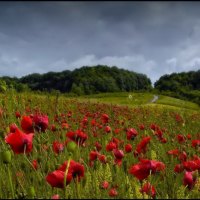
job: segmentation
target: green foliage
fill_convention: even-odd
[[[8,86],[12,84],[17,91],[21,91],[26,90],[22,84],[27,84],[28,87],[35,91],[42,91],[49,92],[53,90],[58,90],[61,92],[68,93],[70,92],[77,95],[87,94],[85,95],[94,94],[105,92],[117,92],[124,91],[145,90],[149,90],[152,88],[150,79],[146,75],[133,72],[115,67],[110,67],[103,65],[99,65],[90,67],[85,66],[79,69],[76,69],[72,71],[67,70],[62,72],[49,72],[44,74],[40,74],[36,73],[30,74],[19,79],[16,78],[4,77]]]
[[[155,84],[155,89],[157,89],[161,94],[176,97],[185,100],[189,100],[199,104],[200,106],[200,70],[196,71],[194,71],[178,73],[173,73],[170,75],[165,75],[161,77],[160,78]]]
[[[4,80],[0,80],[0,92],[4,93],[4,91],[5,93],[7,89],[7,85],[5,81]]]

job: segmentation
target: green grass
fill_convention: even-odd
[[[153,94],[147,93],[137,93],[129,92],[131,93],[126,92],[122,92],[120,93],[105,93],[94,95],[81,96],[79,99],[84,100],[86,99],[92,101],[92,102],[109,103],[115,104],[132,106],[146,104],[150,102],[153,97]]]
[[[200,108],[197,104],[189,101],[186,101],[171,97],[159,95],[159,99],[156,102],[156,104],[160,104],[165,105],[178,107],[190,109],[197,110],[199,110]]]
[[[163,107],[171,109],[187,109],[200,111],[200,107],[195,103],[188,101],[181,100],[179,99],[161,95],[157,95],[159,96],[159,98],[156,102],[152,103],[151,102],[154,96],[152,93],[137,93],[129,92],[131,93],[126,92],[122,92],[120,93],[104,93],[93,95],[86,95],[78,97],[79,100],[88,100],[92,102],[101,103],[107,103],[120,105],[135,106],[139,106],[143,105],[148,106],[156,106],[160,108],[164,108]],[[132,98],[128,98],[131,94]]]

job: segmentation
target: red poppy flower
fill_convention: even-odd
[[[102,145],[98,142],[95,142],[95,146],[98,152],[99,151],[102,149]]]
[[[114,131],[115,134],[120,134],[118,133],[122,130],[120,128],[116,128]]]
[[[165,165],[161,162],[153,160],[150,160],[144,159],[139,162],[139,163],[134,165],[129,169],[129,173],[135,176],[138,180],[142,180],[148,177],[150,173],[151,170],[152,174],[153,174],[160,171],[161,171],[165,169]]]
[[[87,134],[86,134],[80,130],[77,130],[74,132],[71,131],[66,134],[67,137],[75,142],[80,145],[83,145],[85,141],[86,141],[88,137]]]
[[[22,131],[17,128],[16,129],[15,133],[9,133],[5,138],[6,143],[8,143],[11,147],[15,154],[17,154],[24,153],[25,150],[25,153],[29,153],[32,151],[32,142],[34,134],[26,134],[22,132]]]
[[[76,177],[78,177],[79,182],[81,178],[84,177],[84,166],[79,163],[74,161],[75,160],[71,160],[70,163],[68,171],[68,173],[72,174],[72,176],[75,180]],[[66,161],[61,165],[62,166],[58,169],[65,172],[66,170],[67,164],[68,166],[68,161]]]
[[[130,144],[126,144],[125,147],[125,152],[128,153],[132,151],[132,145]]]
[[[55,132],[57,129],[55,125],[53,123],[51,126],[51,131]]]
[[[138,134],[138,132],[133,128],[129,128],[131,129],[128,129],[126,133],[128,141],[129,140],[134,140],[135,138]]]
[[[99,155],[98,158],[100,162],[105,164],[107,162],[106,157],[106,156],[102,154],[103,155]]]
[[[48,122],[49,124],[48,117],[47,115],[41,115],[37,114],[33,116],[33,120],[35,129],[38,131],[45,132],[45,131],[48,127]]]
[[[18,111],[16,111],[15,114],[16,118],[20,118],[21,116],[20,112]]]
[[[64,149],[64,144],[61,143],[57,141],[54,141],[53,144],[53,151],[57,154],[61,153]]]
[[[181,143],[185,142],[185,137],[183,135],[179,134],[178,133],[177,138],[178,142]]]
[[[187,154],[184,150],[182,153],[180,153],[179,157],[180,161],[184,162],[185,161],[187,160]]]
[[[183,162],[184,169],[185,169],[190,172],[194,171],[198,169],[199,171],[200,167],[200,160],[188,160],[190,161]]]
[[[167,141],[167,139],[166,138],[162,138],[160,139],[161,143],[166,143]]]
[[[82,125],[85,126],[88,124],[88,120],[87,117],[84,117],[82,121]]]
[[[115,158],[115,164],[119,165],[120,167],[122,163],[122,159],[124,156],[124,154],[122,150],[114,149],[113,151]]]
[[[14,133],[18,127],[17,126],[14,122],[13,125],[12,123],[9,127],[10,131],[10,133]]]
[[[111,188],[109,191],[109,195],[110,197],[114,197],[118,195],[118,193],[116,189],[115,188]]]
[[[163,135],[163,132],[159,129],[157,130],[156,130],[154,134],[160,139],[162,139]]]
[[[176,114],[175,117],[176,121],[180,123],[184,121],[183,120],[182,117],[178,114]]]
[[[94,126],[96,126],[96,122],[97,123],[95,119],[92,119],[91,121],[91,125]]]
[[[51,199],[59,199],[61,197],[57,194],[56,194],[52,196]]]
[[[33,126],[33,122],[31,117],[29,116],[23,116],[21,122],[21,126],[22,130],[26,133],[34,133]]]
[[[62,129],[67,130],[69,128],[69,124],[65,122],[61,122],[63,123],[61,125]]]
[[[150,128],[155,131],[158,127],[156,124],[152,124],[151,123]]]
[[[105,132],[108,133],[112,132],[111,131],[111,130],[110,126],[106,126],[105,128]]]
[[[174,172],[179,173],[183,172],[184,168],[182,164],[177,164],[174,168]]]
[[[151,138],[152,137],[147,136],[149,137],[144,137],[141,142],[137,145],[136,150],[134,155],[136,156],[137,155],[143,153],[145,154],[147,150],[147,144],[150,142]]]
[[[95,151],[91,151],[89,155],[89,160],[92,161],[96,160],[99,154],[99,153]]]
[[[116,159],[122,159],[124,156],[124,154],[122,150],[114,149],[113,152]]]
[[[172,149],[174,150],[169,150],[167,153],[170,155],[174,155],[172,156],[177,157],[179,154],[179,150],[177,149]]]
[[[109,142],[106,146],[106,151],[114,151],[112,150],[117,148],[117,147],[116,143],[112,142]]]
[[[69,119],[72,115],[72,111],[69,111],[67,115]]]
[[[38,164],[37,160],[33,160],[32,162],[32,166],[36,171],[38,168]]]
[[[64,178],[65,172],[60,170],[56,170],[50,173],[46,176],[46,181],[53,187],[60,188],[64,188]],[[70,173],[68,173],[66,177],[66,185],[67,185],[71,182],[72,178],[72,174]]]
[[[111,140],[111,142],[114,142],[117,146],[117,148],[119,144],[120,146],[120,143],[123,141],[121,141],[117,138],[113,137]]]
[[[104,124],[108,123],[109,119],[109,116],[106,114],[102,114],[101,119],[103,124],[104,122]]]
[[[192,175],[194,175],[194,172],[188,172],[186,171],[184,175],[183,182],[184,186],[187,186],[190,191],[194,186],[196,182],[196,178]]]
[[[140,130],[144,130],[145,128],[144,124],[140,124],[139,126]]]
[[[191,140],[192,137],[191,134],[187,134],[187,139],[190,140]]]
[[[196,147],[200,146],[200,140],[192,140],[192,147],[196,148]]]
[[[101,184],[101,188],[104,189],[108,189],[109,185],[108,181],[103,181]]]
[[[153,197],[151,198],[155,198],[156,194],[156,192],[155,187],[148,182],[146,182],[143,186],[140,191],[142,193],[146,193],[147,195]]]

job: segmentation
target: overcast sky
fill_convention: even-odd
[[[93,66],[91,65],[104,64],[110,66],[114,66],[145,74],[154,82],[163,74],[177,72],[196,70],[200,69],[200,2],[138,2],[82,2],[66,2],[62,1],[58,2],[30,2],[0,2],[0,76],[6,75],[20,77],[32,73],[44,73],[50,71],[56,71],[71,70],[86,65]]]

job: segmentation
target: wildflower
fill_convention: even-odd
[[[124,156],[124,154],[122,150],[114,149],[113,151],[115,158],[115,163],[120,166],[122,163],[122,159]]]
[[[112,150],[117,148],[117,147],[116,143],[112,142],[109,142],[106,146],[106,151],[112,151]]]
[[[193,176],[194,173],[192,172],[188,172],[186,171],[184,175],[183,182],[184,186],[188,186],[188,189],[191,190],[194,186],[196,182],[196,178],[194,177]]]
[[[21,126],[22,130],[26,133],[34,133],[33,126],[33,122],[31,117],[29,116],[23,116],[21,122]]]
[[[87,134],[86,134],[82,131],[80,130],[78,130],[74,132],[71,131],[66,134],[67,137],[71,140],[77,143],[78,144],[83,145],[85,141],[86,141],[88,137]]]
[[[153,186],[148,182],[146,182],[142,187],[140,191],[141,193],[145,193],[153,198],[155,198],[156,194],[156,191],[154,186]]]
[[[72,174],[72,178],[76,179],[74,178],[78,177],[79,182],[80,180],[80,179],[84,177],[84,167],[83,165],[79,163],[74,161],[75,160],[71,160],[70,163],[68,173],[71,173]],[[59,170],[66,172],[65,171],[68,164],[68,161],[66,161],[60,166]]]
[[[109,119],[109,116],[106,114],[102,114],[101,119],[103,124],[104,122],[104,124],[108,123]]]
[[[114,197],[118,195],[118,193],[116,189],[115,188],[111,188],[109,192],[109,196],[112,197]]]
[[[35,129],[38,131],[45,132],[45,131],[48,127],[48,122],[49,124],[48,117],[47,115],[41,115],[37,114],[33,116],[33,120]]]
[[[128,129],[126,133],[128,141],[129,140],[134,140],[134,139],[138,134],[138,132],[133,128],[129,128],[131,129]]]
[[[128,153],[132,151],[132,145],[130,144],[126,144],[125,147],[125,152]]]
[[[101,184],[101,188],[104,189],[108,189],[109,185],[109,182],[107,181],[103,181]]]
[[[37,160],[33,160],[32,162],[32,166],[36,171],[38,168],[38,164]]]
[[[25,150],[25,153],[30,153],[32,150],[32,146],[33,148],[32,142],[34,134],[30,133],[31,134],[26,134],[21,131],[17,127],[15,133],[9,133],[5,138],[5,142],[9,144],[11,147],[14,153],[17,154],[24,153]]]
[[[64,178],[65,172],[60,170],[56,170],[50,173],[46,176],[46,181],[53,187],[60,188],[64,188]],[[68,173],[66,177],[66,185],[67,185],[71,182],[72,178],[72,174],[70,173]]]
[[[91,151],[89,155],[89,160],[92,161],[96,160],[99,154],[99,153],[95,151]]]
[[[165,167],[164,163],[157,161],[153,160],[141,159],[139,163],[134,165],[129,169],[129,173],[135,176],[138,180],[142,180],[148,177],[150,173],[151,170],[152,174],[153,174],[160,171],[161,171],[165,169]]]
[[[146,153],[147,149],[145,148],[147,148],[147,144],[150,142],[151,138],[152,137],[147,136],[149,137],[144,137],[141,142],[137,145],[136,150],[134,155],[136,156],[137,155],[142,153]]]
[[[58,154],[64,150],[64,145],[61,143],[57,141],[54,141],[53,144],[53,151],[57,154]]]
[[[51,199],[59,199],[61,197],[57,194],[56,194],[52,196]]]
[[[192,147],[196,148],[196,147],[200,146],[200,140],[192,140]]]
[[[105,132],[108,133],[112,132],[111,131],[111,130],[110,126],[106,126],[105,128]]]

